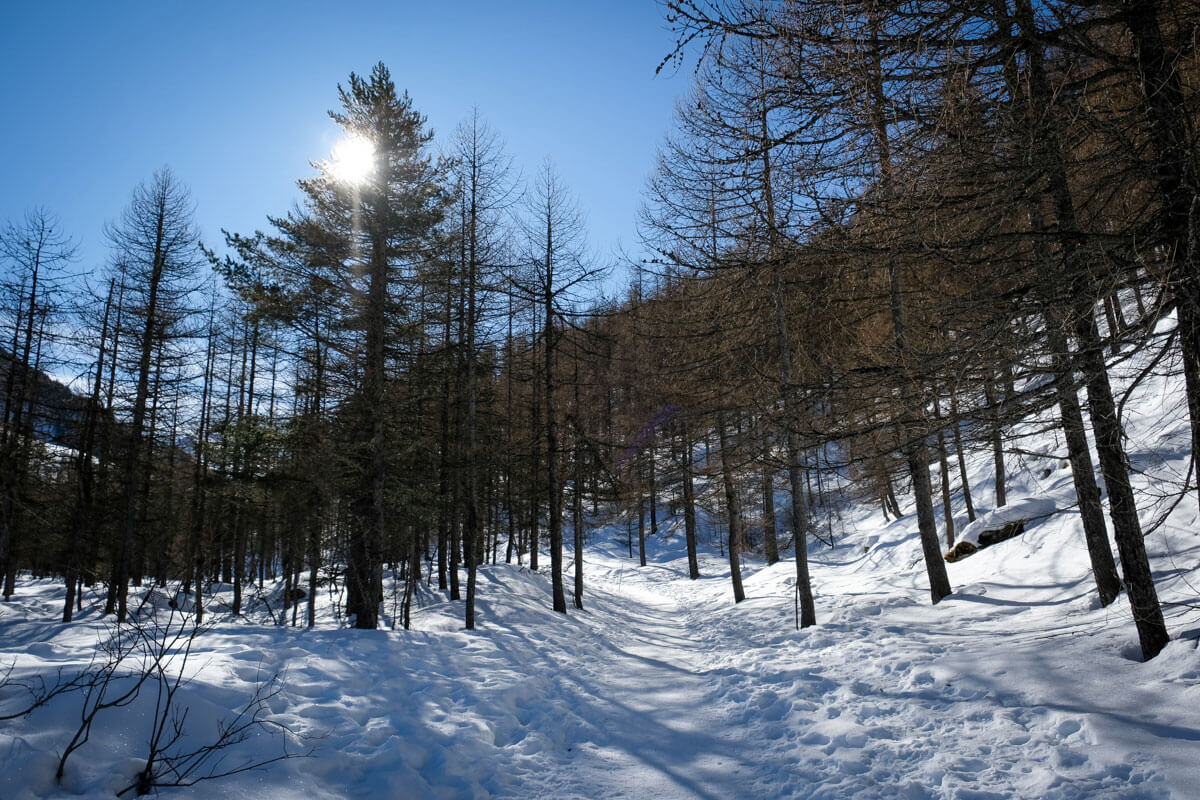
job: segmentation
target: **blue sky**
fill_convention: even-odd
[[[517,167],[530,177],[548,155],[587,216],[591,246],[605,258],[620,244],[637,254],[636,213],[657,146],[670,123],[674,97],[686,90],[691,73],[655,76],[655,67],[674,43],[654,0],[461,2],[262,2],[117,0],[105,2],[6,3],[0,34],[0,71],[5,122],[0,127],[0,148],[7,166],[0,188],[0,220],[15,220],[29,207],[42,206],[61,217],[64,230],[80,243],[81,267],[95,266],[109,256],[101,226],[119,215],[133,187],[165,164],[190,188],[197,205],[196,219],[206,244],[220,244],[220,228],[247,233],[266,226],[266,214],[284,214],[299,197],[294,181],[312,173],[309,161],[326,158],[339,133],[325,113],[336,105],[336,86],[382,60],[444,143],[473,106],[502,135]]]

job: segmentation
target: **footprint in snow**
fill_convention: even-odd
[[[1059,724],[1057,728],[1057,734],[1060,739],[1065,739],[1079,732],[1082,728],[1081,723],[1075,720],[1066,720]]]
[[[922,670],[913,676],[913,684],[920,686],[930,686],[935,682],[935,678],[931,672]]]

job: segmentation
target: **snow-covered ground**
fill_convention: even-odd
[[[587,610],[562,617],[549,610],[547,577],[502,564],[482,572],[479,631],[462,632],[457,603],[431,602],[416,614],[416,631],[362,632],[325,625],[314,631],[226,621],[198,641],[191,662],[198,672],[184,690],[196,727],[242,702],[265,677],[281,672],[284,690],[270,702],[271,718],[306,738],[289,746],[313,754],[188,789],[163,790],[169,796],[290,798],[375,797],[700,798],[808,797],[951,798],[1189,798],[1200,788],[1200,659],[1196,613],[1170,613],[1174,642],[1146,665],[1136,661],[1136,637],[1124,602],[1099,610],[1079,561],[1080,538],[1059,525],[992,547],[951,568],[956,593],[935,608],[928,604],[912,538],[903,520],[878,531],[867,553],[860,544],[817,554],[819,626],[797,633],[792,621],[792,564],[750,568],[746,602],[734,606],[721,558],[703,559],[704,579],[691,582],[677,541],[653,549],[653,563],[641,569],[612,544],[587,551]],[[109,796],[132,780],[150,714],[149,699],[100,719],[89,743],[72,757],[61,787],[53,782],[56,757],[75,730],[78,701],[68,697],[0,728],[0,797]],[[98,627],[93,611],[82,625],[47,624],[60,591],[42,582],[27,583],[0,623],[6,662],[16,659],[17,674],[79,664]],[[1171,535],[1172,558],[1156,550],[1163,599],[1194,598],[1195,572],[1166,565],[1196,563],[1200,548],[1187,529]],[[229,755],[263,760],[281,752],[282,737],[263,734]]]
[[[794,566],[789,560],[770,567],[746,558],[746,602],[733,604],[726,561],[711,551],[700,560],[704,578],[688,581],[681,537],[650,541],[650,565],[640,568],[618,541],[624,527],[600,529],[585,554],[586,611],[551,612],[549,578],[512,564],[481,570],[478,631],[462,631],[460,604],[425,590],[411,630],[356,631],[339,626],[325,597],[317,630],[273,626],[261,605],[237,621],[222,615],[194,644],[180,701],[189,707],[188,734],[200,742],[265,680],[278,673],[282,689],[268,701],[268,719],[289,732],[262,732],[229,753],[224,769],[290,752],[310,754],[186,789],[163,789],[163,796],[247,798],[773,798],[1200,798],[1200,528],[1194,491],[1146,539],[1173,641],[1152,662],[1140,663],[1136,634],[1125,598],[1104,609],[1096,601],[1060,446],[1048,437],[1026,446],[1047,456],[1013,459],[1010,502],[1044,498],[1060,511],[1030,523],[1023,534],[948,566],[955,594],[931,607],[912,514],[888,523],[874,509],[849,508],[837,548],[812,551],[818,626],[797,632],[793,624]],[[0,723],[0,798],[110,797],[138,772],[155,700],[147,692],[131,706],[99,715],[89,741],[70,758],[62,784],[53,780],[58,758],[79,723],[80,695],[65,695],[27,717]],[[27,579],[13,602],[0,606],[0,666],[14,665],[0,699],[0,715],[20,705],[29,676],[77,673],[106,629],[93,599],[75,624],[55,623],[62,590],[52,582]],[[1151,380],[1131,402],[1130,432],[1144,521],[1162,517],[1171,506],[1155,499],[1187,472],[1188,451],[1177,394]],[[986,506],[991,491],[982,465],[975,477],[976,502]]]

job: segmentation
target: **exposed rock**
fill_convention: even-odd
[[[979,515],[975,521],[963,528],[958,541],[944,556],[947,562],[953,563],[963,559],[988,546],[1019,536],[1024,532],[1026,524],[1054,513],[1057,509],[1055,502],[1044,498],[1031,498],[1014,502],[991,512]]]

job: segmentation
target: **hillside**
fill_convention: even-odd
[[[265,723],[189,776],[232,771],[288,753],[297,756],[188,788],[163,788],[163,796],[291,798],[407,797],[668,798],[1188,798],[1200,784],[1195,709],[1200,702],[1200,536],[1194,494],[1172,495],[1188,468],[1187,422],[1171,379],[1151,377],[1130,396],[1127,425],[1144,520],[1160,522],[1146,538],[1173,640],[1157,658],[1143,664],[1125,598],[1104,609],[1096,602],[1069,479],[1053,436],[1030,423],[1024,452],[1010,467],[1009,502],[1058,509],[1026,525],[1024,533],[949,566],[954,595],[931,607],[912,513],[888,523],[874,506],[844,507],[836,546],[812,551],[819,625],[799,632],[793,626],[794,569],[789,559],[770,567],[746,557],[746,602],[733,604],[726,558],[710,549],[701,556],[702,579],[690,582],[678,520],[666,519],[643,568],[628,557],[625,519],[592,528],[585,555],[586,611],[560,616],[549,609],[549,577],[513,563],[481,567],[477,631],[462,631],[461,605],[426,587],[419,596],[411,631],[347,629],[331,596],[321,596],[316,631],[275,625],[281,585],[265,586],[240,619],[221,612],[229,588],[217,586],[212,626],[195,637],[185,665],[181,638],[164,664],[169,676],[185,670],[175,709],[188,711],[176,751],[203,744],[274,675],[279,681],[258,710]],[[53,779],[60,755],[79,726],[82,692],[63,694],[27,716],[0,723],[0,797],[112,797],[142,769],[157,695],[148,688],[130,704],[98,714],[89,740],[70,757],[60,786]],[[58,581],[25,577],[15,600],[0,607],[0,664],[11,668],[0,696],[0,713],[20,711],[29,687],[80,673],[111,632],[97,588],[73,625],[57,624],[63,589]],[[978,498],[990,495],[985,453],[971,476]],[[146,600],[172,621],[167,595],[156,592]],[[392,624],[396,588],[389,584],[383,619]],[[721,535],[708,517],[702,540],[713,544]]]

